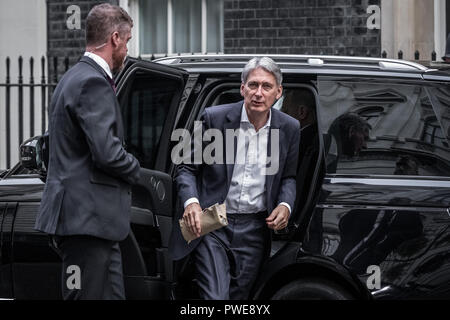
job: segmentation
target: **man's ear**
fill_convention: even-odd
[[[244,92],[245,84],[243,83],[241,83],[240,89],[240,93],[243,98],[244,96]]]
[[[111,37],[111,41],[113,46],[116,47],[119,45],[120,40],[120,36],[118,31],[117,31],[113,32],[113,33]]]
[[[281,98],[280,97],[282,96],[283,91],[283,87],[280,85],[278,88],[278,90],[276,98],[277,100]]]

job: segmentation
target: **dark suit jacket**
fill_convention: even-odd
[[[54,92],[49,111],[49,164],[46,183],[39,211],[35,225],[36,229],[50,234],[63,235],[89,235],[115,241],[123,240],[129,234],[129,221],[131,202],[130,185],[138,180],[140,167],[138,161],[123,149],[123,125],[118,101],[103,69],[91,59],[85,56],[62,77]]]
[[[296,183],[295,179],[299,148],[300,126],[297,120],[277,110],[272,108],[271,129],[279,129],[279,171],[274,175],[266,175],[266,189],[267,209],[270,214],[280,202],[287,202],[293,210],[296,192]],[[223,203],[227,196],[234,168],[234,164],[192,165],[181,164],[176,168],[175,179],[179,199],[182,206],[186,200],[192,197],[199,199],[200,205],[203,209],[217,203]],[[237,103],[206,108],[201,117],[203,124],[203,133],[210,128],[215,128],[221,130],[225,141],[225,129],[237,130],[240,126],[241,114],[243,101]],[[196,239],[188,245],[182,236],[178,221],[183,215],[182,209],[175,218],[170,243],[170,252],[174,260],[178,260],[184,257],[194,249],[201,239]],[[269,134],[268,153],[271,156],[270,143],[270,136]],[[225,158],[225,142],[223,154]],[[234,147],[236,151],[236,138]]]

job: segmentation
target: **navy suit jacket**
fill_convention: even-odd
[[[297,120],[278,110],[272,108],[271,129],[279,129],[279,168],[276,174],[266,176],[266,190],[267,208],[269,215],[280,202],[287,202],[293,210],[296,193],[296,172],[299,149],[300,133],[300,124]],[[182,208],[185,201],[193,197],[199,198],[200,206],[204,209],[216,203],[223,203],[227,196],[234,169],[234,164],[217,164],[207,165],[181,164],[176,167],[175,181],[179,199]],[[237,103],[217,106],[206,108],[201,117],[203,128],[203,133],[210,128],[215,128],[221,130],[224,138],[224,149],[223,153],[225,159],[225,144],[226,130],[231,129],[235,130],[240,128],[240,124],[243,101]],[[195,240],[188,244],[182,236],[178,221],[184,215],[181,209],[174,221],[169,248],[172,258],[178,260],[184,257],[192,251],[199,242],[201,238]],[[268,149],[268,155],[271,156],[271,138],[269,134]],[[237,139],[235,139],[234,148],[236,156]]]
[[[72,235],[89,235],[113,241],[121,241],[129,234],[131,199],[130,184],[137,182],[140,168],[138,161],[123,149],[123,125],[118,101],[104,70],[91,59],[85,56],[60,79],[54,92],[49,110],[49,163],[46,182],[39,211],[35,225],[36,229],[44,232],[63,236]]]

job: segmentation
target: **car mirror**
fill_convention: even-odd
[[[46,174],[46,166],[44,162],[44,136],[37,136],[27,140],[21,144],[20,149],[20,162],[23,167],[32,171],[37,171],[42,174]]]

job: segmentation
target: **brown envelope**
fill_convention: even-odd
[[[201,217],[201,236],[227,225],[228,225],[227,217],[226,212],[226,204],[216,204],[210,207],[203,210]],[[184,223],[183,219],[180,219],[179,221],[182,234],[185,240],[189,243],[193,240],[198,237],[193,233],[190,230]]]

